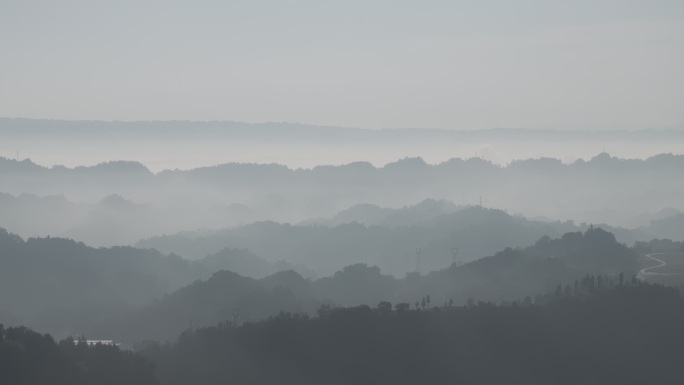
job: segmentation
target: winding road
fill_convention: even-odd
[[[679,254],[677,253],[654,253],[646,255],[646,257],[658,263],[657,265],[651,266],[640,270],[637,276],[639,279],[644,280],[649,276],[663,276],[680,275],[684,275],[684,272],[674,273],[660,273],[651,271],[651,270],[663,267],[667,265],[667,263],[661,259],[657,258],[658,255]]]

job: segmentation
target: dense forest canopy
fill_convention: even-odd
[[[129,351],[122,351],[117,346],[99,344],[91,345],[83,338],[76,339],[70,338],[57,342],[50,335],[42,335],[24,327],[5,327],[0,323],[0,384],[23,384],[30,385],[37,384],[74,385],[118,385],[122,384],[139,385],[156,385],[160,383],[156,377],[154,365],[144,358]]]
[[[315,317],[299,313],[281,313],[261,321],[244,323],[235,318],[229,318],[212,327],[194,328],[191,324],[174,342],[162,344],[149,341],[136,345],[137,354],[106,345],[88,345],[83,337],[55,342],[49,335],[42,335],[25,328],[0,327],[0,379],[2,383],[107,384],[220,384],[228,382],[270,384],[364,384],[393,383],[398,384],[460,382],[473,383],[556,384],[636,384],[653,381],[664,384],[674,384],[682,377],[684,304],[677,290],[633,280],[606,286],[589,285],[598,278],[593,276],[574,288],[502,305],[479,301],[460,306],[424,303],[414,308],[409,304],[382,302],[375,307],[363,306],[344,308],[320,307]]]
[[[263,384],[317,384],[329,382],[342,384],[489,383],[525,384],[636,384],[646,382],[673,384],[682,377],[684,305],[676,290],[638,284],[593,290],[586,295],[560,294],[542,306],[516,303],[508,306],[480,303],[465,307],[434,306],[424,310],[394,310],[390,307],[330,309],[313,318],[283,314],[262,322],[246,324],[238,328],[227,322],[215,327],[186,331],[176,343],[164,345],[149,344],[140,352],[157,364],[159,377],[169,384],[218,384],[227,379],[240,383],[252,381]]]

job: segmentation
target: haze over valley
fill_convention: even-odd
[[[0,385],[426,384],[615,385],[684,384],[684,49],[684,2],[494,0],[487,2],[443,1],[174,1],[162,2],[69,0],[39,3],[7,0],[0,5]]]
[[[23,258],[38,258],[30,269],[40,276],[41,260],[56,252],[69,260],[65,273],[97,277],[97,288],[86,289],[87,297],[76,295],[90,279],[57,296],[68,300],[6,297],[2,314],[63,337],[81,329],[111,335],[130,344],[146,336],[120,323],[156,317],[155,303],[174,293],[190,293],[205,284],[250,285],[258,292],[285,285],[287,296],[261,300],[269,306],[246,305],[242,289],[235,289],[235,309],[250,309],[248,319],[257,320],[284,310],[313,314],[322,303],[337,306],[374,305],[381,301],[414,303],[422,289],[440,300],[463,304],[469,299],[511,301],[533,296],[591,273],[635,274],[648,260],[638,256],[637,245],[651,245],[654,239],[667,239],[674,251],[684,239],[684,155],[664,153],[641,159],[623,159],[603,152],[589,159],[568,163],[552,158],[523,159],[500,165],[479,157],[453,158],[433,165],[418,157],[405,157],[379,167],[363,160],[341,165],[318,165],[311,168],[295,168],[273,163],[229,163],[183,170],[153,171],[139,161],[119,160],[75,167],[41,165],[31,160],[0,158],[0,189],[1,227],[6,229],[6,240]],[[572,234],[588,237],[598,231],[632,261],[603,263],[599,252],[596,257],[601,268],[575,266],[568,260],[548,271],[527,272],[525,263],[520,273],[505,272],[510,285],[520,285],[516,274],[531,274],[531,285],[503,291],[498,277],[495,289],[487,287],[490,275],[471,277],[473,267],[494,260],[495,277],[504,274],[499,263],[528,254],[545,258],[559,258],[539,245],[555,238],[569,243]],[[271,141],[228,124],[211,127],[197,122],[199,134],[191,134],[172,122],[159,122],[136,131],[120,131],[102,124],[91,133],[80,121],[47,129],[17,128],[12,124],[47,123],[22,120],[5,120],[1,131],[9,137],[36,137],[47,143],[52,136],[50,129],[59,129],[65,138],[81,133],[94,143],[149,141],[163,129],[175,140],[213,135],[228,142],[238,135],[249,137],[256,147]],[[501,143],[529,142],[532,132],[523,130],[474,134],[497,137]],[[678,130],[649,131],[632,131],[634,140],[644,137],[666,137],[671,145],[683,144]],[[206,318],[187,316],[197,326],[209,326],[229,316],[228,307],[223,310],[208,308]],[[277,140],[299,142],[297,125],[268,128]],[[567,137],[587,135],[572,131],[557,131],[544,134],[560,146]],[[355,297],[344,286],[369,280],[365,295]],[[158,338],[172,339],[188,321],[182,318]],[[418,138],[451,134],[411,129],[404,134]],[[625,133],[612,131],[596,133],[610,140]],[[451,274],[466,274],[455,283],[446,278]],[[93,264],[88,272],[80,270],[87,259]],[[118,279],[127,281],[123,291],[116,287]],[[361,140],[340,131],[351,142]],[[567,246],[561,255],[577,253]],[[606,247],[602,241],[585,247]]]

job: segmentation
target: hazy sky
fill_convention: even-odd
[[[535,127],[589,125],[671,125],[684,121],[684,0],[452,1],[254,1],[27,1],[1,0],[0,5],[0,117],[119,120],[188,120],[285,121],[361,127],[437,127],[465,129],[499,127]]]

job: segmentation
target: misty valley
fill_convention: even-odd
[[[137,161],[111,161],[88,167],[44,166],[27,159],[0,158],[0,384],[322,384],[414,384],[418,383],[511,384],[584,384],[679,383],[684,376],[684,298],[684,155],[660,154],[643,159],[624,159],[601,153],[589,159],[566,163],[553,158],[527,159],[500,165],[478,158],[455,158],[433,165],[420,158],[403,158],[379,168],[365,162],[295,169],[279,164],[228,163],[209,167],[153,172]]]
[[[317,0],[30,1],[0,0],[0,385],[684,385],[684,48],[684,0],[321,1]]]

